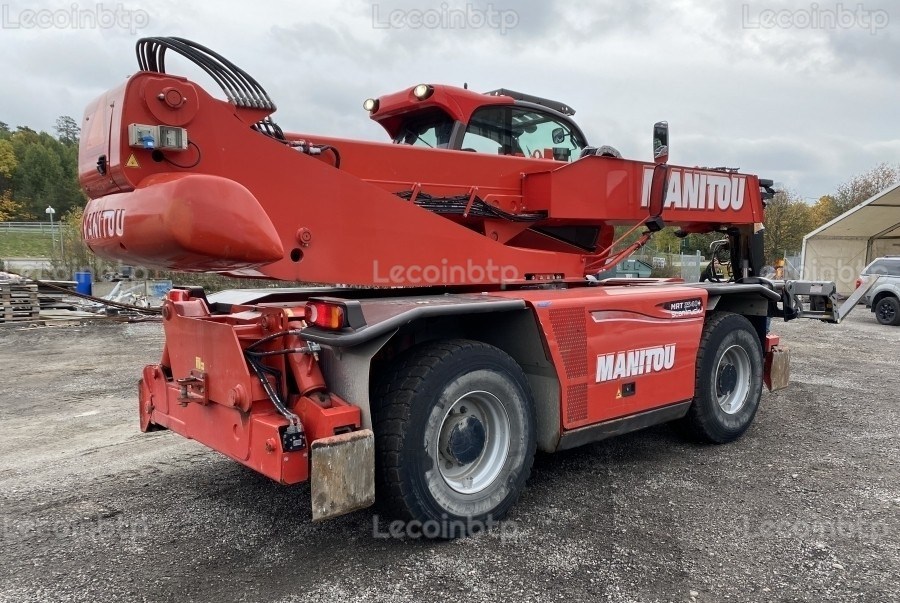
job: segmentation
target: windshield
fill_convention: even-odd
[[[484,107],[473,114],[463,139],[462,150],[497,154],[571,161],[578,159],[585,143],[568,123],[542,111],[526,108],[506,107]]]

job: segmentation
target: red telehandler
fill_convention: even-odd
[[[654,162],[625,160],[614,148],[590,146],[564,103],[506,90],[485,93],[428,83],[366,101],[364,107],[393,141],[378,143],[285,132],[271,119],[276,107],[257,81],[222,56],[185,38],[144,38],[136,44],[140,71],[87,107],[80,150],[80,181],[89,198],[82,229],[86,242],[98,256],[152,268],[337,285],[331,287],[234,290],[207,296],[201,288],[174,288],[162,307],[166,343],[159,363],[145,368],[138,388],[141,430],[168,429],[202,443],[283,484],[310,481],[314,521],[380,502],[395,517],[428,525],[431,535],[458,536],[503,517],[523,490],[536,449],[551,452],[670,421],[702,441],[726,443],[744,434],[755,416],[764,383],[773,389],[787,385],[788,356],[769,329],[770,318],[804,316],[837,322],[843,317],[832,283],[774,282],[761,277],[764,204],[772,183],[730,169],[669,166],[667,124],[654,125]],[[597,279],[668,224],[684,233],[722,233],[733,277],[689,284],[676,279]],[[214,98],[196,83],[166,72],[167,51],[189,59],[223,89],[225,99]],[[617,225],[643,230],[632,244],[612,240]]]

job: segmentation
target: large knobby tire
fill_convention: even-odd
[[[680,430],[699,440],[712,443],[727,443],[739,438],[751,425],[758,408],[762,391],[763,377],[763,356],[760,340],[754,328],[744,316],[727,312],[717,312],[708,317],[702,334],[696,365],[695,395],[687,415],[676,424]]]
[[[874,312],[877,320],[880,324],[892,326],[896,326],[900,325],[900,301],[894,297],[887,296],[879,300],[875,305]]]
[[[503,518],[518,498],[530,473],[536,446],[534,406],[528,382],[520,366],[504,352],[484,343],[466,340],[450,340],[423,344],[405,353],[378,387],[373,402],[376,457],[376,496],[382,509],[394,518],[416,523],[417,533],[431,537],[450,538],[462,536],[491,527]]]

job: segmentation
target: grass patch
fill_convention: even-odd
[[[52,244],[50,232],[12,232],[0,231],[0,259],[17,257],[28,258],[50,258]]]

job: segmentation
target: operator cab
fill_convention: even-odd
[[[579,158],[587,143],[583,133],[570,117],[575,111],[562,103],[504,89],[500,89],[484,94],[449,86],[432,86],[423,84],[403,92],[376,99],[368,99],[364,106],[370,111],[371,117],[385,127],[395,143],[423,147],[571,162]]]
[[[511,106],[493,106],[480,109],[473,114],[463,136],[461,150],[515,156],[550,159],[568,162],[578,158],[581,151],[586,145],[583,135],[568,120],[562,119],[541,108],[534,108],[518,104]]]

